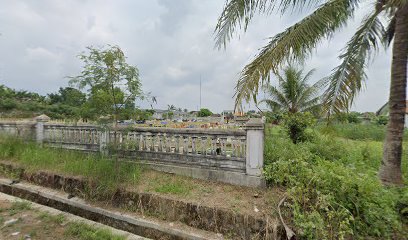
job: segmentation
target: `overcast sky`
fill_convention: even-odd
[[[172,104],[178,107],[194,110],[199,107],[199,89],[200,75],[202,80],[202,107],[207,107],[216,112],[226,109],[233,109],[234,88],[240,71],[255,55],[260,47],[266,44],[268,36],[272,36],[299,20],[302,14],[306,13],[283,16],[277,14],[267,17],[263,16],[255,18],[246,34],[242,33],[229,43],[225,50],[214,50],[214,29],[225,2],[221,0],[120,0],[113,1],[93,0],[38,0],[34,1],[0,0],[0,84],[20,90],[34,91],[43,94],[57,91],[60,86],[68,86],[66,76],[78,75],[81,70],[81,63],[76,56],[88,46],[119,45],[128,57],[128,63],[135,65],[139,68],[144,91],[156,96],[158,101],[156,108],[167,108],[167,104]],[[368,71],[368,79],[365,90],[359,95],[353,107],[356,111],[375,111],[388,99],[390,68],[390,49],[386,52],[380,52]],[[352,22],[342,31],[335,35],[331,41],[324,41],[305,65],[305,69],[317,68],[313,80],[315,81],[329,74],[338,62],[337,56],[354,30],[359,19],[365,14],[362,10],[355,17],[356,21]],[[146,103],[138,104],[146,107]],[[252,104],[246,107],[251,108]]]

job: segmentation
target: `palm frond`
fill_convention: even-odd
[[[215,30],[215,46],[219,48],[225,47],[232,37],[235,31],[243,28],[245,32],[248,25],[256,13],[263,13],[270,14],[274,9],[279,10],[283,13],[290,9],[301,9],[306,6],[312,6],[317,4],[323,0],[280,0],[282,1],[274,0],[227,0],[224,8],[218,20]]]
[[[279,67],[286,62],[299,61],[305,59],[322,39],[330,37],[333,33],[346,23],[346,22],[353,14],[358,0],[331,0],[321,6],[310,15],[294,25],[288,28],[283,32],[276,35],[270,41],[261,51],[252,62],[247,65],[242,71],[236,87],[236,103],[250,100],[252,95],[256,95],[260,86],[264,85],[269,80],[271,72],[277,72]]]
[[[367,16],[358,30],[347,44],[347,45],[340,57],[342,61],[340,65],[334,69],[332,73],[329,77],[330,81],[328,88],[325,92],[324,104],[325,108],[329,115],[334,112],[339,112],[343,110],[348,110],[352,103],[355,96],[361,89],[366,76],[365,71],[367,61],[369,61],[372,54],[378,49],[385,31],[383,25],[378,17],[381,12],[377,11],[372,14]]]
[[[263,86],[264,91],[269,97],[258,103],[266,103],[272,109],[276,108],[276,106],[287,111],[294,112],[306,110],[311,108],[315,105],[319,105],[321,97],[319,94],[325,80],[321,80],[311,86],[305,80],[309,79],[313,71],[309,71],[306,75],[303,74],[303,70],[290,65],[284,69],[283,74],[275,73],[279,80],[277,87],[267,84]]]
[[[389,47],[390,44],[393,38],[394,38],[395,28],[396,21],[395,16],[390,20],[390,21],[385,32],[384,33],[383,37],[383,41],[386,47]]]
[[[259,104],[263,103],[267,103],[266,104],[272,111],[279,110],[283,108],[283,106],[279,103],[270,99],[264,99],[260,101]]]
[[[264,87],[265,91],[269,96],[269,99],[271,99],[276,102],[282,107],[286,107],[290,104],[288,100],[286,95],[281,91],[277,88],[271,85],[268,85]],[[263,100],[259,102],[262,103]]]

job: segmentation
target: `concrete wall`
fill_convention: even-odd
[[[98,126],[73,126],[58,124],[48,124],[49,117],[43,115],[36,118],[34,122],[24,123],[0,123],[0,133],[5,133],[29,139],[35,139],[38,143],[53,147],[93,152],[101,152],[105,154],[113,154],[129,161],[139,161],[154,166],[158,169],[165,169],[171,172],[188,176],[249,186],[262,185],[262,181],[264,126],[260,119],[251,119],[246,125],[244,130],[204,129],[141,128],[108,129]]]

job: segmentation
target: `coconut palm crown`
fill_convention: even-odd
[[[323,80],[319,81],[312,85],[309,85],[308,82],[314,71],[313,69],[304,75],[303,70],[299,70],[293,66],[289,66],[283,69],[283,74],[275,73],[275,75],[278,80],[278,85],[274,86],[270,84],[266,84],[263,88],[268,97],[260,101],[259,104],[264,103],[273,111],[284,111],[292,113],[309,111],[314,113],[320,105],[321,96],[318,95],[324,82]]]
[[[366,78],[365,70],[370,59],[380,47],[387,47],[393,40],[390,93],[389,101],[390,105],[390,119],[387,129],[382,162],[379,175],[384,184],[403,184],[401,168],[402,140],[404,125],[405,111],[408,45],[408,0],[373,0],[370,8],[365,5],[371,1],[353,0],[228,0],[219,18],[215,31],[216,47],[224,47],[238,29],[246,30],[255,14],[264,14],[269,15],[277,11],[283,14],[308,8],[313,9],[312,13],[286,29],[270,38],[268,43],[263,47],[257,55],[242,71],[236,87],[236,104],[250,100],[258,94],[258,90],[269,81],[271,72],[277,72],[282,65],[289,61],[304,61],[323,39],[328,39],[347,24],[353,17],[356,10],[364,5],[369,12],[339,55],[340,64],[334,68],[329,77],[330,81],[324,95],[323,108],[329,115],[335,112],[340,112],[349,109],[357,93],[361,90]]]

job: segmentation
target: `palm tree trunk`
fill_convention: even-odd
[[[406,96],[407,74],[408,41],[408,3],[396,12],[396,18],[395,35],[392,53],[393,54],[391,70],[391,81],[389,101],[389,109],[390,119],[387,127],[386,138],[384,144],[383,158],[380,166],[379,177],[384,184],[391,185],[399,185],[403,184],[401,168],[402,146],[403,135],[406,110]]]

